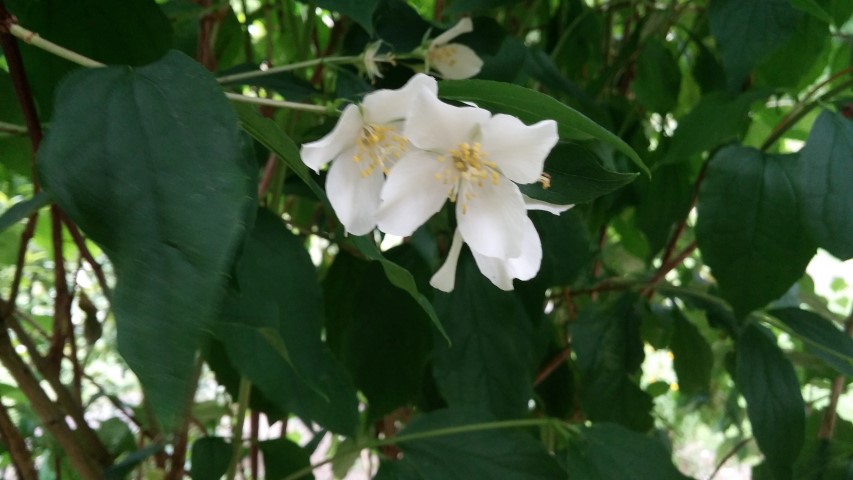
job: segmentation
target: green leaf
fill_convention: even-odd
[[[282,479],[310,465],[310,457],[309,452],[287,438],[280,438],[257,442],[263,454],[263,463],[265,471],[265,478],[271,480]],[[313,473],[307,473],[299,477],[299,480],[312,480],[315,478]]]
[[[149,457],[159,452],[164,449],[164,444],[151,444],[135,451],[127,456],[123,457],[121,461],[116,463],[105,470],[103,474],[104,480],[124,480],[138,466]]]
[[[582,218],[576,211],[571,210],[558,215],[545,212],[530,211],[529,215],[540,234],[542,244],[543,258],[539,275],[546,278],[547,285],[569,285],[578,277],[585,267],[592,263],[595,256],[594,248]],[[536,303],[542,302],[540,297]]]
[[[315,0],[310,4],[350,17],[369,33],[368,34],[373,35],[373,25],[372,16],[377,7],[379,0]]]
[[[484,11],[518,2],[520,0],[458,0],[451,3],[450,7],[448,8],[447,15],[457,15],[463,13],[467,13],[479,11]]]
[[[744,133],[750,121],[749,112],[752,104],[767,97],[769,93],[769,90],[749,91],[736,97],[719,91],[702,97],[698,104],[686,115],[680,119],[669,148],[660,162],[661,165],[688,161],[693,156],[738,138]]]
[[[194,480],[218,480],[226,473],[232,454],[232,446],[224,439],[220,437],[206,437],[197,438],[193,443],[190,458],[191,462],[190,477]]]
[[[22,25],[57,44],[105,64],[119,64],[142,65],[153,62],[165,54],[172,45],[172,31],[169,21],[155,2],[148,0],[129,0],[121,2],[120,8],[111,0],[82,0],[71,2],[60,0],[10,0],[5,3]],[[20,41],[25,68],[41,111],[42,120],[49,117],[53,108],[54,92],[58,81],[67,73],[78,66],[53,54]]]
[[[254,212],[254,182],[243,153],[237,119],[214,79],[197,63],[179,52],[171,52],[158,62],[141,68],[113,67],[73,72],[60,87],[55,115],[37,158],[43,185],[81,229],[107,253],[116,269],[117,283],[111,303],[117,320],[119,351],[142,382],[154,413],[167,428],[177,426],[187,407],[194,380],[193,367],[202,333],[217,316],[228,274]]]
[[[433,412],[414,418],[398,435],[398,447],[403,451],[403,457],[399,462],[395,478],[401,480],[465,479],[546,480],[565,478],[566,474],[538,440],[525,433],[506,428],[500,428],[488,415],[476,410],[452,408]],[[475,429],[479,423],[484,429]],[[404,441],[408,436],[413,439]]]
[[[616,480],[633,479],[684,480],[688,479],[673,464],[670,454],[661,442],[650,437],[627,429],[618,425],[604,423],[581,428],[580,437],[571,439],[567,453],[567,469],[573,479],[586,480]]]
[[[791,172],[796,162],[795,155],[772,155],[744,147],[727,147],[716,154],[712,159],[700,191],[696,236],[703,258],[717,280],[723,298],[729,301],[737,316],[741,317],[785,293],[803,275],[806,266],[815,253],[815,248],[800,225],[800,208],[793,185],[796,180]]]
[[[770,310],[768,313],[779,319],[791,330],[806,343],[806,348],[842,374],[853,377],[853,339],[837,327],[829,320],[818,314],[810,311],[792,308]]]
[[[383,256],[382,253],[373,241],[367,236],[360,236],[358,237],[349,237],[348,241],[354,245],[366,258],[380,263],[389,281],[395,286],[408,293],[421,307],[427,314],[432,322],[445,339],[449,341],[447,334],[432,304],[426,296],[419,292],[418,287],[412,274],[404,268]]]
[[[850,154],[853,149],[853,122],[833,112],[823,111],[811,129],[806,145],[800,153],[795,185],[800,198],[801,218],[809,233],[818,245],[842,260],[853,258],[853,191],[850,187],[850,180],[853,176],[853,158]]]
[[[594,304],[582,311],[572,329],[572,341],[582,379],[581,403],[590,421],[612,421],[639,431],[646,431],[652,427],[653,421],[650,413],[652,406],[651,398],[628,377],[639,368],[644,356],[640,331],[640,319],[634,310],[634,297],[627,294],[615,302],[604,306]]]
[[[533,332],[532,323],[519,299],[511,292],[501,291],[480,273],[471,255],[466,250],[460,259],[457,268],[455,289],[451,293],[437,295],[435,300],[437,309],[450,337],[451,345],[437,341],[433,353],[433,373],[441,393],[450,407],[468,407],[491,413],[494,417],[502,419],[520,417],[526,413],[528,402],[532,396],[534,368],[538,359],[532,358]]]
[[[376,419],[417,398],[420,393],[431,348],[432,332],[428,316],[412,297],[389,283],[380,264],[358,259],[341,251],[336,257],[323,282],[326,304],[326,333],[330,347],[346,366],[358,389],[362,391],[367,399],[369,420]]]
[[[637,75],[631,86],[638,102],[654,112],[665,113],[674,110],[677,104],[681,82],[681,73],[678,64],[669,49],[660,41],[651,37],[641,48],[637,61]]]
[[[678,380],[679,391],[689,395],[695,394],[706,395],[710,392],[711,371],[714,361],[713,353],[709,344],[699,331],[697,327],[690,322],[680,310],[674,308],[671,312],[674,322],[673,333],[670,344],[670,348],[674,357],[673,364]]]
[[[21,201],[11,206],[0,214],[0,232],[4,232],[11,227],[51,203],[52,199],[52,195],[45,191],[40,191],[32,197],[26,200]]]
[[[280,219],[262,209],[258,215],[255,227],[235,270],[235,279],[222,311],[223,320],[213,325],[213,331],[225,347],[232,364],[241,372],[283,412],[292,412],[306,420],[312,420],[337,433],[352,434],[358,422],[356,392],[345,372],[322,341],[322,296],[313,266],[301,240],[288,231]]]
[[[810,16],[803,16],[797,24],[794,32],[786,42],[769,57],[760,64],[756,72],[756,83],[776,87],[788,88],[795,92],[804,89],[814,82],[826,67],[829,60],[831,41],[830,31],[827,23]],[[797,65],[797,68],[790,68],[790,65]]]
[[[551,97],[531,89],[512,84],[485,80],[457,80],[439,82],[439,96],[447,99],[473,102],[482,108],[515,116],[529,124],[548,119],[556,121],[558,125],[558,132],[561,139],[576,140],[584,140],[597,139],[613,147],[631,159],[643,173],[649,174],[648,169],[634,150],[619,137],[602,127],[579,112]]]
[[[663,248],[670,237],[676,224],[686,217],[691,207],[691,202],[693,194],[693,181],[695,177],[691,163],[679,163],[672,165],[666,165],[656,169],[654,177],[650,179],[642,178],[637,181],[634,186],[639,197],[635,211],[635,225],[641,230],[648,242],[650,253],[658,252]]]
[[[299,149],[290,137],[286,135],[276,123],[270,119],[259,115],[253,106],[244,103],[234,102],[233,106],[239,117],[241,126],[249,135],[279,157],[315,194],[320,199],[328,203],[324,190],[315,181],[306,165],[302,162]]]
[[[737,90],[755,66],[765,59],[777,49],[792,35],[803,13],[791,6],[789,0],[715,0],[710,3],[710,28],[721,54],[727,73],[730,90]]]
[[[807,13],[820,20],[827,23],[833,23],[833,17],[815,0],[790,0],[791,5],[800,10]]]
[[[853,471],[853,423],[840,418],[836,418],[832,437],[826,440],[820,433],[824,419],[824,413],[814,409],[806,421],[806,442],[800,454],[794,467],[794,477],[798,480],[850,480],[850,471]]]
[[[805,426],[805,405],[801,395],[799,382],[791,364],[776,344],[775,339],[769,331],[759,325],[751,324],[744,329],[736,343],[736,366],[735,383],[747,401],[747,413],[751,423],[754,437],[774,472],[777,480],[792,479],[792,467],[804,442]]]
[[[564,205],[590,202],[595,199],[619,189],[633,181],[640,174],[632,173],[621,173],[608,170],[602,167],[596,155],[588,149],[575,143],[559,142],[551,152],[546,160],[544,170],[550,177],[550,185],[546,190],[541,183],[519,185],[524,195],[551,203]]]

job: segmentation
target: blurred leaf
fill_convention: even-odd
[[[783,44],[793,33],[803,13],[792,7],[789,0],[713,0],[709,10],[711,31],[715,39],[727,71],[729,90],[737,90],[755,66],[765,59]]]
[[[853,158],[850,154],[853,149],[853,122],[835,113],[823,111],[813,126],[805,147],[801,150],[794,184],[800,197],[801,217],[809,233],[818,245],[842,260],[853,258],[853,191],[848,180],[853,178]]]
[[[593,304],[582,311],[572,329],[572,344],[576,355],[578,368],[582,376],[581,402],[589,420],[616,422],[637,431],[647,431],[654,425],[651,415],[652,399],[628,377],[639,368],[644,356],[640,331],[640,319],[634,310],[634,296],[626,295],[607,305]]]
[[[794,477],[798,480],[850,480],[850,474],[853,470],[853,424],[841,418],[836,418],[832,437],[829,439],[821,438],[820,431],[825,418],[823,412],[813,411],[806,420],[806,442],[800,454],[794,467]]]
[[[717,92],[704,96],[692,110],[679,120],[678,127],[673,135],[671,144],[660,164],[678,163],[687,161],[693,156],[735,139],[743,134],[750,121],[749,114],[751,105],[755,102],[767,98],[769,90],[748,91],[738,96]]]
[[[337,433],[352,434],[358,422],[356,393],[346,373],[322,341],[322,299],[314,268],[300,239],[288,231],[282,222],[272,214],[261,209],[247,245],[236,267],[235,279],[224,306],[222,316],[224,321],[214,324],[214,331],[225,347],[233,365],[264,393],[265,397],[279,407],[282,412],[292,412],[306,420],[312,420]]]
[[[456,408],[451,408],[421,415],[412,420],[397,436],[401,440],[407,437],[413,437],[408,441],[397,442],[404,455],[393,468],[383,464],[382,469],[391,468],[396,474],[384,477],[400,480],[464,479],[545,480],[565,478],[566,474],[538,440],[524,432],[503,428],[464,431],[478,424],[488,424],[492,419],[481,411]],[[387,474],[380,471],[378,478]]]
[[[785,293],[803,274],[807,265],[815,253],[815,248],[800,225],[800,207],[792,185],[796,180],[791,172],[796,164],[796,155],[772,155],[744,147],[728,147],[719,151],[711,161],[699,197],[696,236],[703,258],[719,284],[722,296],[730,302],[737,316],[741,317]]]
[[[621,173],[608,170],[602,167],[596,155],[588,149],[575,143],[559,142],[551,152],[546,160],[544,171],[550,178],[550,184],[547,189],[540,183],[520,185],[521,191],[529,197],[560,205],[564,205],[590,202],[599,197],[612,192],[634,181],[639,174],[633,173]]]
[[[805,431],[805,405],[801,395],[799,382],[791,364],[776,344],[773,335],[763,327],[752,324],[744,329],[736,343],[736,368],[735,383],[747,401],[747,410],[754,437],[778,480],[792,479],[792,467],[803,445]]]
[[[398,52],[408,52],[420,46],[431,25],[420,16],[407,2],[396,0],[380,0],[374,15],[374,24],[376,31],[376,36],[391,45]]]
[[[466,248],[460,258],[457,268],[455,289],[451,292],[436,294],[435,304],[452,344],[436,341],[433,353],[433,373],[439,389],[449,406],[473,408],[501,419],[522,417],[527,410],[527,405],[532,396],[533,370],[539,360],[532,357],[533,337],[532,324],[518,298],[511,292],[501,291],[482,275]]]
[[[673,464],[670,454],[660,442],[648,436],[627,429],[618,425],[603,423],[581,428],[580,436],[571,440],[567,452],[567,469],[572,479],[583,480],[613,480],[636,479],[674,480],[685,480],[689,478],[682,474]]]
[[[21,201],[11,206],[0,214],[0,232],[3,232],[25,219],[42,208],[50,204],[53,199],[51,193],[44,191],[40,191],[32,197],[26,200]]]
[[[100,423],[97,430],[97,435],[108,451],[114,458],[126,452],[133,451],[136,447],[136,441],[132,432],[127,423],[118,418],[110,418]]]
[[[187,398],[193,388],[193,366],[203,331],[216,318],[230,267],[243,241],[247,225],[253,217],[255,187],[243,153],[237,120],[215,81],[198,63],[177,52],[171,52],[159,62],[142,68],[110,67],[74,72],[60,87],[56,112],[49,131],[39,151],[38,163],[44,187],[77,225],[108,254],[116,270],[117,284],[111,301],[117,322],[119,351],[142,382],[153,410],[167,429],[177,426],[188,405]]]
[[[309,452],[287,438],[277,438],[279,439],[265,440],[257,443],[263,454],[263,463],[265,471],[265,479],[270,480],[280,480],[310,465],[310,457]],[[299,480],[312,480],[315,478],[313,473],[309,472],[299,477]]]
[[[106,64],[118,64],[143,65],[153,62],[165,54],[172,45],[172,31],[168,20],[155,2],[148,0],[123,0],[119,9],[113,0],[82,0],[71,2],[60,0],[10,0],[5,3],[22,25],[55,43],[68,49]],[[42,120],[49,118],[53,109],[54,93],[57,83],[64,75],[78,66],[58,56],[20,41],[26,71],[39,107]]]
[[[232,445],[224,439],[220,437],[205,436],[197,439],[193,442],[190,457],[191,462],[190,477],[194,480],[218,480],[226,473],[232,454]]]
[[[810,16],[803,16],[797,23],[795,31],[785,43],[780,45],[779,49],[759,65],[756,75],[756,82],[770,86],[786,88],[796,91],[808,87],[825,68],[829,58],[831,39],[830,31],[826,22]],[[798,68],[788,68],[795,64]]]
[[[661,42],[655,39],[650,39],[641,48],[637,61],[637,72],[635,80],[631,85],[637,100],[640,104],[645,105],[648,109],[662,114],[674,110],[678,99],[681,82],[681,73],[678,64],[669,49]]]
[[[649,244],[649,251],[653,254],[663,249],[671,235],[676,224],[686,217],[691,207],[691,202],[694,191],[692,169],[690,163],[680,163],[673,165],[666,165],[656,169],[655,174],[651,179],[639,178],[634,185],[639,197],[635,211],[635,224],[643,233]]]
[[[278,93],[287,100],[296,102],[303,101],[318,93],[317,89],[308,81],[290,72],[279,72],[277,73],[264,75],[224,82],[220,80],[221,84],[226,86],[241,85],[246,85],[258,87]],[[251,64],[243,64],[236,67],[223,71],[217,73],[218,76],[223,77],[259,70],[259,66]]]
[[[367,399],[369,420],[378,418],[416,398],[420,392],[431,347],[432,333],[428,317],[413,298],[390,283],[379,264],[358,259],[341,251],[336,257],[323,282],[326,305],[326,333],[329,345],[351,374],[358,389],[362,391]]]
[[[480,11],[488,10],[519,2],[519,0],[456,0],[451,3],[447,11],[447,15],[455,15]]]
[[[370,34],[373,35],[373,25],[372,16],[380,0],[314,0],[311,4],[321,8],[336,12],[349,17],[356,22]]]
[[[446,99],[475,102],[479,107],[516,116],[528,124],[548,119],[557,121],[559,134],[562,139],[577,140],[597,139],[613,147],[631,159],[643,173],[648,174],[648,169],[634,150],[620,138],[580,113],[550,96],[521,86],[485,80],[457,80],[440,82],[439,95]]]
[[[678,380],[679,391],[689,395],[706,395],[710,392],[711,372],[714,361],[713,353],[709,344],[697,328],[685,316],[679,309],[673,308],[670,313],[674,319],[674,326],[670,349],[674,357],[673,364]]]
[[[149,457],[159,452],[164,449],[164,445],[160,444],[151,444],[141,448],[122,458],[122,460],[109,467],[104,471],[103,480],[123,480],[139,465]]]
[[[586,227],[580,215],[574,209],[557,215],[553,215],[547,212],[530,211],[529,215],[536,226],[541,238],[543,253],[543,258],[539,275],[545,277],[548,286],[571,284],[592,261],[595,255]]]
[[[806,349],[837,370],[840,374],[853,377],[853,339],[823,316],[813,312],[796,308],[769,310],[769,314],[779,319],[806,343]]]
[[[816,18],[827,23],[833,23],[833,17],[815,0],[790,0],[791,5],[800,10],[807,13]]]

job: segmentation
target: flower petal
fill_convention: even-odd
[[[400,236],[409,236],[441,208],[448,196],[448,186],[435,177],[441,166],[433,154],[421,151],[413,151],[403,156],[390,171],[381,194],[381,204],[377,215],[379,228],[384,232]]]
[[[341,154],[344,150],[349,148],[355,144],[363,126],[362,118],[358,106],[350,104],[346,107],[337,123],[331,132],[324,137],[316,141],[304,144],[301,149],[300,154],[304,163],[316,172],[324,165]]]
[[[502,259],[485,256],[472,250],[475,260],[481,273],[500,289],[504,290],[513,290],[513,279],[528,280],[536,276],[539,270],[542,258],[542,249],[538,233],[529,218],[525,216],[522,251],[518,257],[507,259]]]
[[[423,91],[427,95],[436,96],[438,89],[436,80],[432,77],[424,74],[415,74],[402,88],[395,90],[384,89],[373,92],[365,96],[362,103],[363,114],[366,123],[386,124],[403,120],[418,94]]]
[[[454,43],[436,47],[430,51],[435,52],[442,50],[440,53],[433,53],[430,57],[431,62],[430,67],[438,71],[441,76],[445,79],[464,79],[473,77],[479,73],[483,65],[482,59],[469,47],[461,44]]]
[[[363,235],[370,232],[376,225],[376,214],[380,201],[380,195],[384,181],[384,176],[380,168],[373,169],[370,175],[362,176],[362,171],[358,163],[353,160],[356,150],[354,145],[331,164],[326,181],[326,190],[331,204],[336,214],[348,233],[356,235]]]
[[[453,290],[455,285],[456,270],[463,243],[464,243],[461,235],[457,229],[454,234],[451,246],[444,263],[432,277],[430,281],[430,285],[437,289],[445,292],[449,292]]]
[[[574,204],[563,205],[555,204],[536,199],[523,195],[523,199],[527,210],[534,210],[545,211],[557,215],[574,207]]]
[[[523,184],[532,183],[538,180],[542,172],[545,159],[558,140],[556,123],[552,120],[542,121],[528,127],[515,117],[503,114],[495,114],[482,128],[482,149],[489,155],[488,159],[497,164],[503,174],[517,183]]]
[[[446,44],[451,40],[463,34],[473,31],[473,23],[469,17],[463,18],[452,27],[436,37],[430,44],[431,47]]]
[[[498,177],[497,183],[486,182],[481,186],[464,182],[457,199],[457,220],[461,234],[472,250],[482,255],[499,258],[511,258],[521,254],[522,236],[526,211],[519,187],[503,177]]]
[[[415,147],[425,150],[443,153],[452,148],[456,148],[462,143],[470,143],[482,123],[486,122],[492,115],[489,111],[475,107],[456,107],[440,101],[435,95],[431,95],[421,92],[415,99],[406,118],[404,129],[404,134]]]

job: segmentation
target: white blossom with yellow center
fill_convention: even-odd
[[[457,43],[448,43],[453,39],[463,34],[473,31],[473,24],[470,18],[463,18],[454,26],[432,40],[427,49],[426,58],[426,68],[436,70],[444,79],[463,79],[472,77],[478,74],[483,66],[483,62],[471,48],[465,45]]]
[[[409,142],[402,132],[403,123],[413,101],[422,93],[435,97],[437,90],[435,79],[419,73],[399,90],[380,90],[366,95],[360,105],[350,105],[345,108],[337,124],[329,134],[314,142],[304,144],[301,149],[301,156],[304,163],[316,172],[331,161],[326,181],[326,190],[329,200],[339,219],[349,234],[362,235],[371,231],[376,225],[376,214],[380,201],[380,194],[387,174],[394,163],[409,150]]]
[[[486,110],[474,107],[456,107],[443,103],[433,94],[421,93],[415,100],[407,117],[404,131],[412,147],[389,174],[382,191],[382,202],[377,216],[379,229],[394,235],[409,236],[431,216],[441,209],[446,200],[455,201],[459,241],[464,241],[479,258],[480,269],[501,288],[507,288],[506,282],[488,273],[499,269],[513,278],[528,279],[538,271],[541,255],[539,237],[527,216],[527,204],[517,185],[540,181],[546,157],[558,140],[556,122],[548,120],[527,126],[515,117],[501,114],[493,115]]]

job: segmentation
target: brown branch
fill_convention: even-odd
[[[718,463],[714,470],[707,480],[712,480],[719,472],[725,463],[731,458],[740,450],[748,444],[752,439],[752,437],[747,437],[734,446]]]
[[[66,340],[74,333],[70,331],[71,321],[71,295],[68,288],[67,275],[64,263],[62,226],[58,206],[53,205],[50,212],[51,216],[51,238],[53,249],[54,271],[54,287],[55,291],[54,302],[54,314],[53,337],[50,351],[47,356],[50,363],[55,363],[55,369],[58,370]]]
[[[830,396],[830,402],[825,411],[822,420],[818,433],[818,438],[824,440],[831,440],[834,433],[837,415],[837,408],[839,399],[844,390],[845,382],[845,375],[841,374],[836,377],[833,381]],[[853,310],[845,322],[845,333],[849,336],[853,336]]]
[[[14,424],[5,405],[0,400],[0,438],[9,453],[19,478],[22,480],[37,480],[38,476],[34,466],[32,457],[24,439]]]
[[[34,191],[38,192],[40,188],[36,172],[35,161],[35,154],[39,147],[42,137],[42,130],[38,115],[24,67],[19,47],[16,38],[8,32],[9,26],[16,22],[14,18],[6,8],[4,2],[0,0],[0,43],[9,68],[9,73],[12,80],[19,103],[21,107],[27,129],[31,142],[33,154],[31,161],[31,172]]]
[[[67,216],[64,212],[61,212],[62,220],[72,238],[80,253],[90,266],[94,273],[105,297],[110,298],[110,292],[107,280],[102,267],[94,258],[87,246],[85,239],[77,227]]]
[[[43,426],[61,446],[68,457],[70,464],[82,478],[95,480],[102,478],[102,469],[93,455],[84,448],[83,444],[66,422],[64,413],[53,403],[39,384],[33,373],[18,355],[5,328],[0,328],[0,361],[15,380],[17,385],[27,398],[32,409],[39,418]]]
[[[34,212],[28,219],[25,227],[22,233],[16,260],[16,265],[12,283],[8,302],[3,309],[0,309],[3,318],[12,314],[16,308],[16,304],[22,279],[27,247],[34,234],[38,218],[38,212]]]
[[[260,412],[252,410],[250,418],[250,440],[249,451],[250,473],[252,480],[256,480],[260,478],[259,473],[259,441],[260,419]]]
[[[567,346],[557,354],[538,374],[534,382],[534,386],[537,386],[550,376],[553,372],[567,360],[571,354],[571,346]]]

